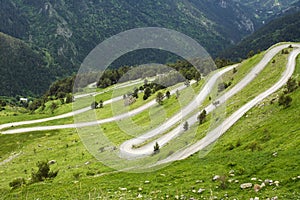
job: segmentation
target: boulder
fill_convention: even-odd
[[[215,181],[220,179],[220,176],[219,175],[215,175],[212,180]]]
[[[198,191],[199,194],[203,193],[205,190],[206,189],[200,188]]]
[[[256,184],[255,183],[253,190],[254,188],[255,193],[256,192],[260,191],[261,187],[260,185]]]
[[[50,165],[57,163],[56,162],[56,160],[51,160],[47,163]]]
[[[252,183],[244,183],[240,185],[240,188],[243,189],[251,188],[252,187]]]

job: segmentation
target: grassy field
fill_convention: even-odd
[[[21,152],[20,156],[8,163],[0,165],[0,199],[134,199],[141,197],[140,199],[211,199],[215,197],[219,199],[248,199],[256,197],[265,199],[277,196],[281,199],[300,199],[300,179],[296,177],[300,175],[300,128],[299,124],[300,116],[300,87],[290,95],[293,100],[291,106],[285,109],[279,106],[277,102],[271,104],[269,99],[265,100],[263,106],[258,106],[252,109],[240,120],[218,141],[210,152],[203,151],[184,160],[173,163],[165,168],[152,172],[132,174],[121,172],[116,172],[100,163],[86,151],[85,147],[74,130],[65,130],[41,132],[13,135],[0,135],[0,141],[3,141],[0,147],[1,162],[10,156],[12,152]],[[55,179],[35,184],[27,185],[19,189],[10,189],[8,184],[15,178],[20,177],[29,178],[32,170],[37,170],[35,165],[38,161],[54,159],[58,162],[50,167],[54,170],[59,168],[59,174]],[[255,192],[252,187],[248,189],[241,189],[239,184],[246,183],[258,184],[267,179],[279,182],[278,186],[266,184],[259,192]],[[264,79],[268,75],[274,79],[270,83],[276,81],[278,74],[272,73],[272,65],[269,65],[263,72],[265,76],[261,75],[259,80]],[[126,135],[114,135],[114,124],[102,127],[110,130],[115,137],[126,139]],[[261,88],[256,88],[259,81],[247,89],[259,93]],[[300,74],[300,60],[298,56],[297,67],[295,77]],[[246,99],[251,98],[251,92],[239,94]],[[213,175],[220,175],[222,180],[212,181]],[[197,193],[200,188],[206,189],[201,194]],[[203,153],[209,153],[202,158]],[[237,69],[240,73],[244,69]]]

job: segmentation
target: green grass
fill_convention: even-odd
[[[121,172],[105,174],[114,171],[100,163],[88,153],[74,130],[66,130],[30,133],[14,135],[0,135],[0,140],[5,145],[0,145],[1,160],[5,159],[13,152],[23,151],[21,155],[9,163],[0,166],[0,199],[101,199],[135,199],[140,193],[146,199],[173,199],[182,195],[187,199],[191,198],[202,199],[210,199],[211,194],[219,199],[224,198],[225,193],[230,199],[248,199],[256,197],[264,199],[276,196],[280,199],[299,199],[300,179],[291,179],[300,175],[300,158],[299,154],[300,136],[300,128],[299,124],[300,118],[300,87],[290,95],[293,99],[292,104],[287,110],[279,106],[277,102],[271,104],[268,98],[263,106],[253,108],[221,137],[205,157],[201,157],[205,151],[196,154],[182,161],[175,162],[165,168],[152,172],[134,174]],[[50,168],[60,170],[57,177],[51,181],[29,185],[19,189],[13,190],[9,189],[8,183],[17,177],[29,178],[33,167],[36,171],[35,164],[38,160],[50,160],[54,159],[58,162]],[[257,181],[250,181],[253,177],[264,180],[269,179],[280,181],[279,186],[267,186],[257,193],[252,188],[243,190],[240,189],[240,184],[248,182],[261,183]],[[212,177],[217,174],[226,176],[226,189],[221,189],[219,181],[213,182]],[[116,125],[111,124],[100,128],[106,128],[115,138],[120,137],[114,133]],[[300,60],[298,56],[297,67],[294,76],[298,76],[300,71]],[[193,189],[197,191],[200,187],[206,189],[202,194],[194,193]],[[238,180],[240,183],[228,183],[229,179]],[[235,169],[235,176],[231,177],[228,172]],[[88,176],[91,172],[102,176]],[[121,191],[120,188],[127,188],[127,191]],[[278,156],[273,156],[273,152],[277,152]],[[87,161],[92,162],[88,165],[84,165]],[[79,179],[74,178],[79,173]],[[151,183],[145,184],[146,179]],[[27,169],[27,175],[23,170]]]

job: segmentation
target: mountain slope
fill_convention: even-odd
[[[300,32],[299,28],[300,24],[300,12],[296,12],[298,13],[291,14],[272,21],[262,28],[250,36],[242,40],[238,45],[227,50],[219,56],[229,58],[235,60],[240,60],[247,57],[247,54],[252,50],[255,52],[261,50],[265,50],[270,46],[276,43],[286,41],[292,41],[296,42],[300,41]]]
[[[35,95],[42,94],[49,85],[55,78],[53,74],[50,64],[42,51],[34,50],[27,44],[18,39],[9,36],[0,32],[0,53],[1,57],[0,62],[0,96],[30,95]]]
[[[113,1],[63,0],[58,1],[52,0],[44,2],[40,1],[15,1],[9,0],[1,3],[1,12],[0,31],[33,43],[40,47],[49,49],[55,58],[66,67],[70,68],[69,64],[78,64],[94,47],[105,39],[113,35],[126,30],[134,28],[151,26],[168,28],[183,32],[197,40],[214,55],[221,49],[223,49],[233,42],[237,42],[244,36],[254,31],[254,24],[251,13],[247,13],[245,8],[230,2],[221,3],[225,1],[217,0],[211,1],[207,0],[203,1],[189,0],[190,1],[176,0],[169,0],[165,1],[157,0],[151,0],[141,1],[135,0],[125,1],[117,0]]]

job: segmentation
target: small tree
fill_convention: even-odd
[[[67,94],[66,98],[66,102],[67,104],[73,102],[73,96],[71,94]]]
[[[187,121],[183,124],[183,128],[186,132],[189,128],[189,125]]]
[[[95,101],[94,100],[91,104],[91,109],[96,109],[98,105],[99,104]]]
[[[285,93],[290,93],[296,90],[298,86],[297,87],[297,83],[295,79],[293,78],[289,78],[289,79],[286,85],[287,92]]]
[[[237,70],[234,66],[233,70],[233,74],[234,74],[238,71]]]
[[[161,105],[163,102],[164,95],[160,92],[159,91],[156,97],[156,102]]]
[[[160,151],[160,147],[157,141],[154,146],[154,153],[158,153]]]
[[[98,106],[99,104],[99,108],[103,108],[103,100],[100,100]]]
[[[284,108],[286,108],[290,106],[292,101],[292,98],[290,96],[286,96],[283,94],[281,95],[280,96],[278,102],[280,106],[284,106]]]
[[[32,183],[39,182],[43,181],[48,178],[55,178],[57,176],[58,172],[58,170],[53,172],[50,172],[50,168],[48,162],[44,161],[37,163],[38,171],[36,172],[32,172],[32,176],[31,179]]]
[[[57,104],[54,102],[53,102],[50,107],[51,111],[52,114],[57,107]]]
[[[207,115],[206,110],[204,110],[198,115],[197,119],[198,117],[199,124],[203,124],[206,118],[206,113]]]
[[[186,87],[189,87],[190,85],[190,81],[188,80],[187,79],[184,83]]]
[[[167,90],[166,95],[166,97],[169,99],[171,95],[169,90],[168,92]]]

